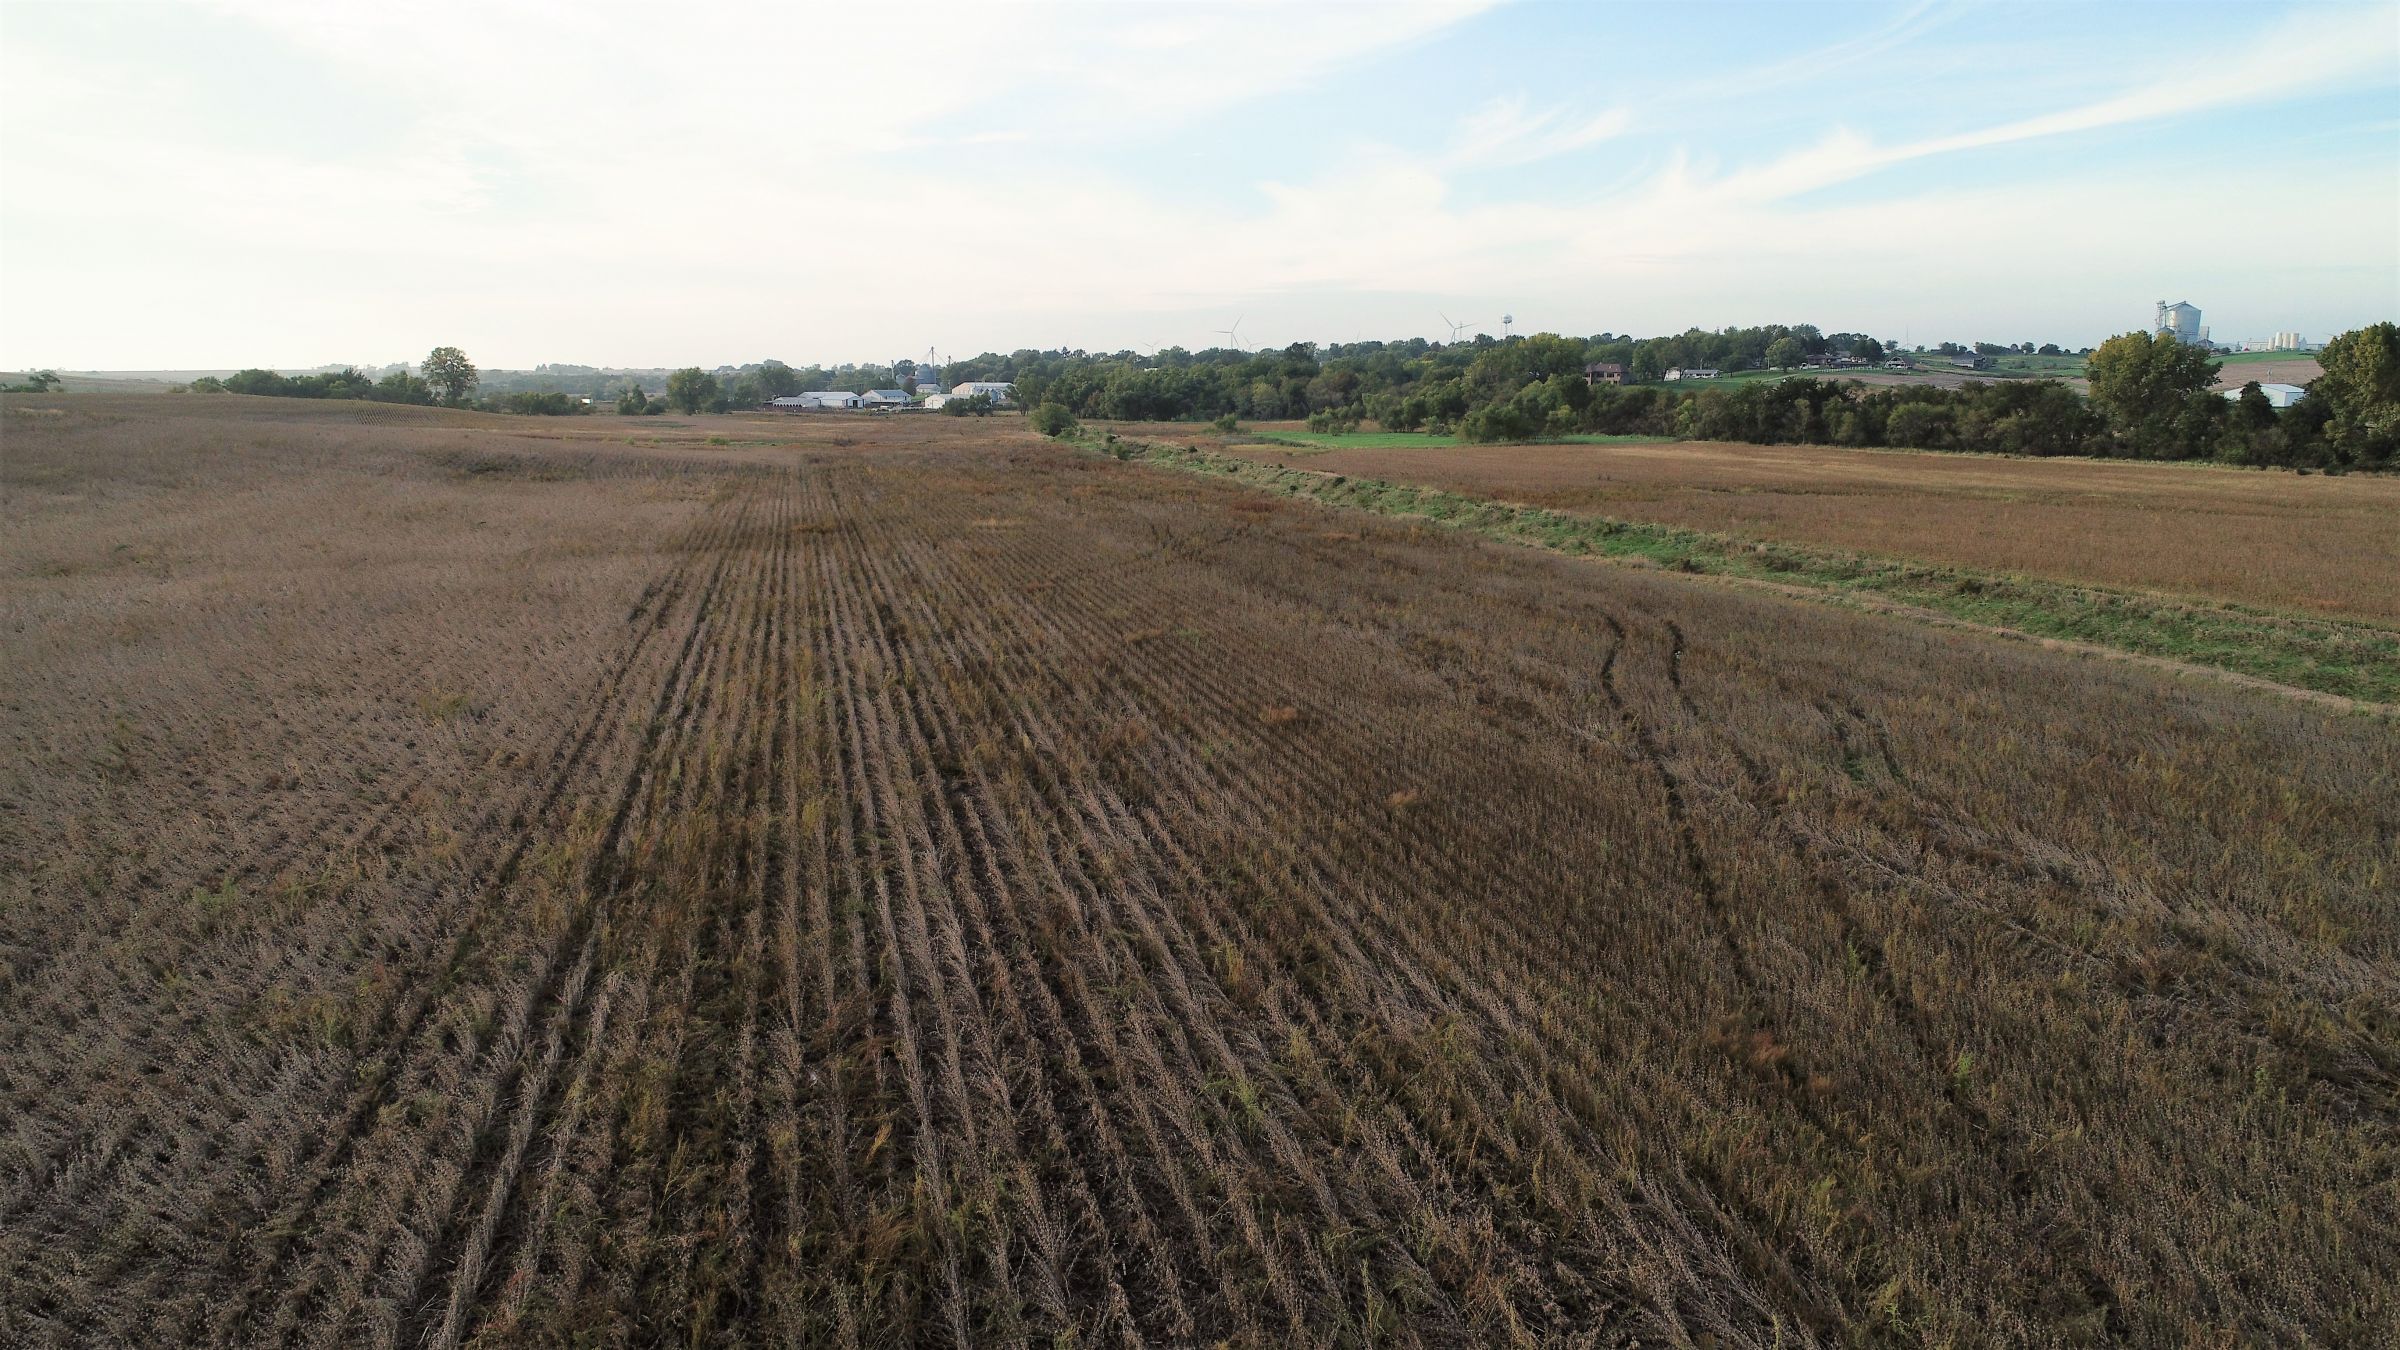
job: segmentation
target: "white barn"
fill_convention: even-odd
[[[810,391],[799,395],[804,407],[821,410],[854,409],[864,406],[860,395],[845,391]]]
[[[905,407],[910,405],[910,396],[902,389],[872,389],[859,396],[860,406],[871,408]]]
[[[996,405],[1003,405],[1013,401],[1014,385],[1010,382],[977,381],[960,383],[950,391],[953,396],[967,399],[981,394],[989,398]]]
[[[2274,408],[2288,408],[2301,401],[2307,396],[2305,388],[2288,383],[2260,384],[2260,390]],[[2223,396],[2229,400],[2238,400],[2243,392],[2241,388],[2222,390]]]

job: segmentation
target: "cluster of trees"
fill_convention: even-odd
[[[873,388],[898,388],[915,393],[918,367],[906,359],[889,366],[794,367],[777,359],[712,370],[695,367],[655,372],[619,372],[609,377],[613,382],[589,397],[614,399],[621,414],[661,413],[671,409],[687,413],[720,412],[757,407],[772,399],[814,390],[843,390],[859,394]],[[647,389],[662,389],[662,394],[650,395]]]
[[[954,360],[937,372],[942,385],[981,380],[1015,382],[1027,407],[1051,400],[1082,416],[1142,420],[1283,419],[1354,409],[1367,417],[1366,401],[1377,396],[1424,397],[1425,420],[1452,424],[1528,360],[1574,374],[1591,361],[1618,361],[1636,381],[1655,381],[1670,367],[1699,365],[1734,370],[1794,366],[1814,356],[1845,355],[1880,361],[1889,345],[1862,333],[1826,333],[1806,324],[1723,329],[1644,339],[1605,333],[1592,338],[1522,337],[1502,341],[1486,335],[1444,345],[1419,339],[1320,346],[1302,343],[1267,351],[1165,349],[1154,354],[1023,349]],[[466,392],[479,389],[489,407],[514,408],[510,395],[559,394],[618,404],[620,411],[721,411],[749,407],[808,390],[918,389],[921,372],[916,362],[795,366],[775,359],[687,371],[548,363],[531,370],[478,372],[463,391],[424,388],[405,367],[287,377],[263,370],[194,385],[300,397],[364,397],[388,401],[465,403]],[[691,404],[666,387],[675,376],[695,370],[716,382],[715,391]]]
[[[361,400],[396,403],[465,406],[480,380],[480,372],[459,348],[448,346],[434,348],[423,364],[421,376],[399,367],[377,379],[353,367],[315,374],[287,376],[273,370],[250,368],[225,377],[203,376],[185,387],[192,392],[221,392],[278,397]],[[500,411],[517,411],[521,408],[496,408]]]
[[[0,392],[17,393],[46,393],[63,382],[55,372],[48,370],[30,371],[23,382],[0,385]]]
[[[1347,429],[1371,419],[1385,428],[1497,441],[1596,432],[2054,455],[2191,458],[2294,467],[2391,466],[2400,426],[2400,342],[2390,322],[2341,336],[2322,353],[2325,374],[2300,404],[2279,410],[2254,387],[2229,400],[2209,390],[2218,368],[2205,351],[2139,332],[2112,339],[2088,355],[2089,400],[2056,381],[2004,380],[1952,388],[1870,388],[1853,381],[1806,378],[1682,388],[1640,387],[1672,367],[1789,368],[1824,355],[1879,361],[1891,347],[1863,333],[1824,334],[1812,325],[1768,325],[1640,339],[1605,333],[1588,339],[1546,334],[1439,344],[1419,339],[1260,351],[1166,349],[1153,354],[1021,349],[949,362],[943,381],[1013,381],[1022,404],[1070,419],[1193,421],[1306,419],[1318,429]],[[813,389],[915,388],[916,364],[796,367],[774,359],[744,366],[649,372],[647,380],[591,367],[545,366],[533,376],[572,388],[518,388],[528,373],[514,372],[479,405],[498,411],[552,414],[589,411],[584,399],[613,399],[620,414],[726,411]],[[192,387],[295,397],[356,398],[463,406],[482,377],[460,351],[446,346],[429,355],[420,376],[399,368],[375,380],[355,369],[293,377],[257,369]],[[1995,355],[2069,356],[2056,345],[1974,343],[1971,350]],[[1584,371],[1595,361],[1623,365],[1632,387],[1587,381]],[[989,414],[989,401],[959,400],[945,410],[955,415]],[[1957,355],[1971,348],[1945,341],[1934,350]]]
[[[1767,443],[1807,442],[2046,455],[2187,458],[2294,467],[2380,467],[2393,463],[2393,396],[2383,393],[2400,358],[2370,356],[2392,344],[2388,323],[2342,337],[2324,352],[2326,376],[2298,406],[2279,410],[2255,389],[2232,401],[2210,390],[2218,367],[2203,350],[2137,332],[2112,340],[2089,355],[2090,399],[2056,380],[2004,379],[1952,388],[1867,386],[1833,378],[1641,388],[1643,378],[1675,365],[1788,366],[1825,354],[1876,360],[1888,347],[1871,337],[1776,325],[1637,341],[1605,334],[1587,340],[1542,333],[1503,341],[1362,343],[1320,349],[1304,343],[1265,353],[1169,349],[1153,355],[1023,351],[952,364],[955,379],[1012,379],[1027,406],[1055,404],[1071,417],[1125,420],[1306,419],[1319,430],[1340,430],[1370,419],[1390,431],[1423,431],[1493,441],[1578,433],[1650,434]],[[1948,352],[2065,357],[2057,344],[1941,344]],[[1589,382],[1584,370],[1593,361],[1623,364],[1633,387]]]
[[[758,406],[773,398],[814,390],[843,390],[859,394],[873,388],[899,388],[914,393],[919,383],[919,366],[904,359],[890,364],[795,365],[772,359],[737,366],[687,367],[716,380],[717,390],[692,411],[721,411]],[[541,365],[531,371],[486,371],[483,380],[484,391],[522,393],[557,392],[601,402],[622,401],[628,388],[645,391],[645,403],[633,411],[644,411],[651,396],[662,397],[661,412],[674,405],[672,395],[665,392],[668,381],[681,372],[665,368],[598,367],[558,363]]]
[[[1975,354],[1995,357],[2013,355],[2067,356],[2073,355],[2054,343],[2035,344],[2029,341],[2013,344],[1999,344],[1981,341],[1966,345],[1951,341],[1944,341],[1931,348],[1933,354],[1945,356]]]
[[[1470,441],[1513,441],[1573,433],[1647,434],[1768,444],[1809,443],[2021,454],[2217,460],[2240,464],[2302,468],[2391,467],[2400,456],[2400,329],[2387,322],[2337,337],[2321,355],[2325,372],[2300,403],[2278,410],[2253,381],[2233,400],[2212,389],[2219,367],[2204,350],[2143,332],[2113,337],[2090,355],[2088,399],[2061,382],[2042,380],[1972,382],[1959,387],[1870,387],[1854,381],[1805,378],[1688,389],[1619,388],[1556,372],[1535,376],[1462,407],[1454,396],[1420,405],[1419,397],[1367,407],[1388,429],[1413,430],[1450,422]]]
[[[1851,381],[1805,377],[1685,390],[1588,384],[1579,377],[1560,376],[1526,383],[1509,393],[1465,410],[1457,421],[1459,433],[1471,441],[1517,441],[1579,433],[1654,435],[1765,444],[1800,443],[1905,447],[2029,454],[2088,453],[2089,440],[2105,429],[2088,402],[2061,383],[2042,381],[2006,381],[1957,387],[1870,387]]]
[[[482,410],[527,415],[556,416],[578,415],[590,412],[592,408],[581,398],[560,392],[493,394],[477,404]]]
[[[1280,419],[1356,413],[1394,426],[1455,428],[1468,411],[1533,380],[1582,375],[1587,363],[1615,362],[1635,381],[1656,381],[1669,369],[1694,365],[1734,370],[1794,367],[1814,357],[1849,356],[1872,362],[1884,359],[1891,346],[1864,333],[1825,334],[1814,326],[1776,324],[1644,339],[1605,333],[1586,339],[1544,334],[1499,340],[1486,335],[1445,345],[1418,339],[1319,346],[1304,343],[1262,352],[1168,348],[1153,354],[1021,350],[1006,356],[987,353],[948,365],[945,380],[1011,380],[1028,407],[1054,401],[1081,417],[1138,420]]]

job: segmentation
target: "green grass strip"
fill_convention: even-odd
[[[1359,432],[1333,433],[1278,431],[1251,432],[1244,430],[1234,434],[1247,443],[1271,444],[1318,451],[1346,449],[1455,449],[1467,444],[1454,435],[1439,436],[1408,432]],[[1547,445],[1660,444],[1673,442],[1676,437],[1636,434],[1604,434],[1592,433],[1541,437],[1528,444]]]
[[[1287,496],[1444,524],[1483,536],[1581,556],[1648,560],[1665,569],[1805,586],[1835,596],[1853,595],[1910,605],[1971,622],[2214,667],[2295,687],[2376,703],[2400,703],[2400,633],[2370,625],[2282,615],[2231,605],[2197,602],[1719,535],[1676,527],[1508,504],[1464,494],[1261,463],[1181,446],[1125,442],[1117,447],[1125,457],[1235,481]]]

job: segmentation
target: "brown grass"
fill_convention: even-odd
[[[0,793],[0,1343],[513,1344],[612,1339],[691,1343],[2383,1343],[2400,1305],[2400,925],[2400,746],[2389,726],[2014,646],[1480,543],[1440,528],[1242,509],[1242,489],[945,420],[845,429],[859,443],[708,447],[739,419],[621,439],[474,417],[67,401],[9,424]]]
[[[1439,488],[1539,506],[2084,583],[2133,588],[2387,623],[2400,621],[2400,478],[2301,476],[2189,466],[1687,442],[1590,446],[1431,446],[1425,449],[1298,452],[1276,446],[1232,444],[1228,451],[1265,462]]]

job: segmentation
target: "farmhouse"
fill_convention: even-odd
[[[1667,370],[1663,378],[1668,381],[1711,379],[1717,378],[1720,372],[1718,368],[1695,367],[1680,367]]]
[[[1623,385],[1626,379],[1626,369],[1621,363],[1609,362],[1597,362],[1586,365],[1585,373],[1588,381],[1595,384]]]
[[[2272,406],[2279,409],[2288,408],[2306,398],[2307,391],[2304,387],[2283,383],[2259,384],[2260,390]],[[2244,390],[2238,388],[2221,391],[2227,400],[2239,400]]]

